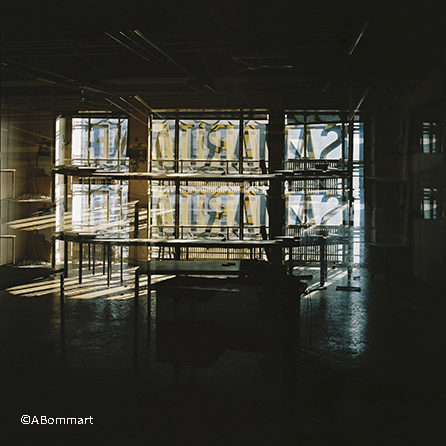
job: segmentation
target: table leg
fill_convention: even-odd
[[[65,305],[64,282],[64,274],[63,271],[60,275],[60,312],[61,346],[61,352],[62,362],[64,365],[65,361]]]
[[[64,274],[67,279],[68,276],[68,241],[66,240],[64,240]]]
[[[291,245],[288,249],[288,257],[289,255],[288,262],[288,274],[291,275],[292,275],[293,269],[292,249],[292,247]]]
[[[79,243],[79,284],[83,283],[82,282],[82,267],[83,249],[83,244],[81,240]]]
[[[51,262],[52,268],[55,268],[56,260],[56,241],[54,237],[52,237],[51,244]]]
[[[108,244],[107,245],[108,262],[107,269],[107,283],[108,287],[109,287],[111,283],[112,271],[112,247],[110,243]]]
[[[134,356],[133,361],[134,359],[134,365],[135,369],[137,368],[138,350],[138,317],[139,295],[139,277],[138,272],[135,272],[135,285],[134,308]]]
[[[93,255],[92,253],[93,260],[92,258],[93,262],[93,266],[92,268],[93,272],[92,270],[93,275],[95,275],[95,258],[96,248],[96,244],[93,244]]]
[[[123,282],[123,246],[121,246],[120,249],[120,280],[122,284]]]
[[[104,243],[102,246],[103,250],[102,248],[103,260],[103,275],[105,275],[106,268],[105,263],[106,265],[106,247]]]
[[[150,347],[151,331],[151,314],[152,310],[151,295],[151,276],[149,272],[148,275],[148,286],[147,299],[148,297],[147,306],[147,333],[147,337],[148,347]]]
[[[320,286],[323,287],[325,283],[326,260],[325,250],[325,239],[321,237],[320,244]]]

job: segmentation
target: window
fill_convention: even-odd
[[[149,237],[160,237],[201,238],[224,237],[228,239],[247,239],[260,237],[260,227],[266,225],[266,199],[268,187],[262,184],[219,182],[180,182],[178,191],[174,182],[165,182],[160,183],[152,182],[149,207],[151,211]],[[267,162],[266,119],[241,119],[237,116],[218,119],[206,117],[190,119],[154,120],[152,124],[151,141],[151,171],[156,172],[207,173],[235,174],[240,173],[248,174],[263,172]],[[178,193],[178,205],[175,204]]]
[[[347,178],[331,178],[317,179],[317,172],[346,171],[348,160],[348,123],[345,118],[339,115],[309,114],[301,115],[289,113],[286,118],[285,139],[286,137],[285,166],[287,170],[315,171],[315,178],[285,183],[286,215],[286,235],[322,234],[348,236],[348,201],[349,195]],[[357,120],[353,124],[353,176],[352,180],[353,206],[352,212],[354,237],[354,263],[362,263],[364,205],[363,186],[363,124]],[[328,261],[334,263],[345,262],[345,249],[342,245],[328,246]],[[294,248],[301,251],[301,258],[303,262],[319,261],[318,253],[311,247]]]
[[[128,198],[128,181],[91,179],[68,177],[66,198],[69,202],[65,203],[65,194],[62,175],[56,175],[56,231],[69,231],[93,233],[110,236],[128,237],[130,233]],[[127,156],[127,131],[128,123],[127,119],[115,118],[103,118],[78,117],[74,118],[60,118],[56,124],[56,164],[89,167],[116,172],[129,170],[129,160]],[[70,256],[77,255],[73,250],[78,248],[74,244]],[[127,257],[128,249],[124,249],[123,256]]]
[[[439,188],[435,187],[427,187],[423,185],[422,191],[421,214],[423,219],[427,220],[442,219],[443,217],[443,207],[442,202],[443,190]]]
[[[442,153],[442,137],[443,127],[441,122],[428,122],[424,121],[422,124],[421,147],[423,153]]]

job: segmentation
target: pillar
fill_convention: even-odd
[[[130,168],[130,172],[148,172],[149,128],[148,123],[145,124],[139,120],[130,117],[128,127],[128,151]],[[148,194],[148,180],[130,180],[129,184],[128,199],[130,203],[141,200],[146,198]],[[140,265],[148,260],[148,247],[130,247],[129,254],[129,265]],[[138,238],[148,238],[148,229],[147,222],[142,222],[140,218],[139,224],[138,233],[134,235]]]
[[[285,115],[283,110],[271,110],[269,118],[268,133],[269,161],[269,172],[273,173],[277,170],[283,169],[283,164],[285,156],[285,140],[284,136],[285,124]],[[281,179],[272,179],[270,185],[268,206],[269,222],[269,238],[274,239],[278,236],[283,235],[285,220],[285,203],[283,195],[283,185]],[[281,248],[279,247],[272,250],[270,260],[274,263],[278,264],[282,262],[282,255]]]

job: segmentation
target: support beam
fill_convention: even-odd
[[[268,134],[269,160],[269,171],[272,173],[277,170],[282,170],[285,156],[285,140],[284,136],[285,124],[285,114],[283,110],[272,110],[269,117]],[[269,239],[273,239],[283,234],[285,221],[284,219],[285,213],[285,204],[283,194],[283,185],[281,179],[272,179],[270,183],[269,199],[268,203],[269,223]],[[271,251],[271,261],[274,263],[281,263],[282,259],[282,255],[281,248],[274,247]]]
[[[148,123],[145,124],[139,120],[133,119],[130,116],[128,127],[128,152],[130,160],[130,172],[147,172],[148,170],[149,134]],[[138,180],[129,180],[128,202],[138,201],[147,196],[148,192],[148,182],[145,178]],[[131,247],[129,253],[129,264],[134,265],[138,265],[145,262],[148,256],[148,251],[146,247]],[[140,223],[136,237],[146,238],[148,236],[147,227],[142,228]]]

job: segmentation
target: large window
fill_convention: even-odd
[[[127,131],[128,121],[124,119],[90,118],[72,118],[72,154],[69,160],[71,164],[95,167],[112,171],[129,171],[126,151],[127,147]]]
[[[128,200],[128,181],[116,180],[68,177],[66,187],[62,184],[63,178],[58,174],[56,189],[56,230],[90,233],[115,237],[130,237],[130,224]],[[127,119],[115,118],[100,118],[80,117],[78,118],[59,118],[56,128],[57,144],[56,164],[89,167],[116,172],[129,170],[129,160],[127,156],[127,131],[128,123]],[[69,252],[70,256],[78,256],[74,250],[78,248],[74,244]],[[128,249],[124,249],[124,256],[127,256]],[[66,143],[71,141],[71,145]]]
[[[286,212],[286,234],[295,236],[316,235],[334,235],[347,240],[349,236],[353,236],[354,263],[362,263],[362,258],[364,205],[363,186],[363,125],[359,121],[349,124],[345,116],[316,114],[290,114],[286,118],[285,136],[286,140],[285,165],[286,170],[304,171],[314,174],[314,179],[287,182],[285,186]],[[334,263],[342,263],[346,262],[346,245],[341,242],[328,246],[328,261]],[[317,247],[309,245],[308,247],[296,248],[296,257],[303,262],[319,262],[319,253]],[[352,183],[348,181],[349,140],[348,142],[349,126],[353,125],[353,142]],[[339,172],[339,176],[324,175]],[[349,201],[350,193],[353,193],[353,200]],[[354,225],[348,225],[351,218]]]
[[[177,121],[173,120],[153,120],[152,129],[151,170],[169,172],[199,172],[252,173],[260,173],[267,156],[266,131],[267,120],[242,120],[235,119],[182,119]],[[242,155],[239,151],[242,146]]]
[[[221,118],[153,119],[151,133],[150,166],[152,172],[222,174],[222,181],[205,182],[165,181],[151,183],[149,197],[149,237],[211,238],[218,237],[229,239],[258,239],[265,236],[264,227],[268,228],[268,203],[269,181],[224,182],[224,174],[260,174],[268,172],[269,158],[267,141],[268,119],[266,115],[255,119],[237,116]],[[354,263],[362,262],[363,224],[363,127],[359,120],[349,124],[346,116],[331,114],[290,114],[286,115],[284,170],[314,173],[314,179],[284,182],[285,214],[284,234],[295,236],[324,234],[339,236],[338,239],[353,240]],[[344,263],[347,259],[347,243],[336,243],[329,247],[329,262]],[[319,255],[313,247],[304,247],[294,253],[303,262],[319,262]],[[353,125],[353,162],[349,164],[349,125]],[[317,173],[336,171],[343,175],[328,177]],[[348,166],[353,173],[351,183],[347,178]]]
[[[230,239],[260,238],[260,228],[266,224],[266,197],[268,188],[265,184],[246,182],[236,183],[220,181],[216,182],[165,182],[152,182],[150,194],[151,202],[149,207],[151,211],[150,237],[208,238],[223,237]],[[151,136],[151,168],[152,172],[211,173],[232,174],[241,173],[245,174],[260,173],[264,170],[267,162],[266,119],[241,119],[237,117],[223,119],[197,119],[153,120]],[[179,202],[176,207],[176,196]]]

